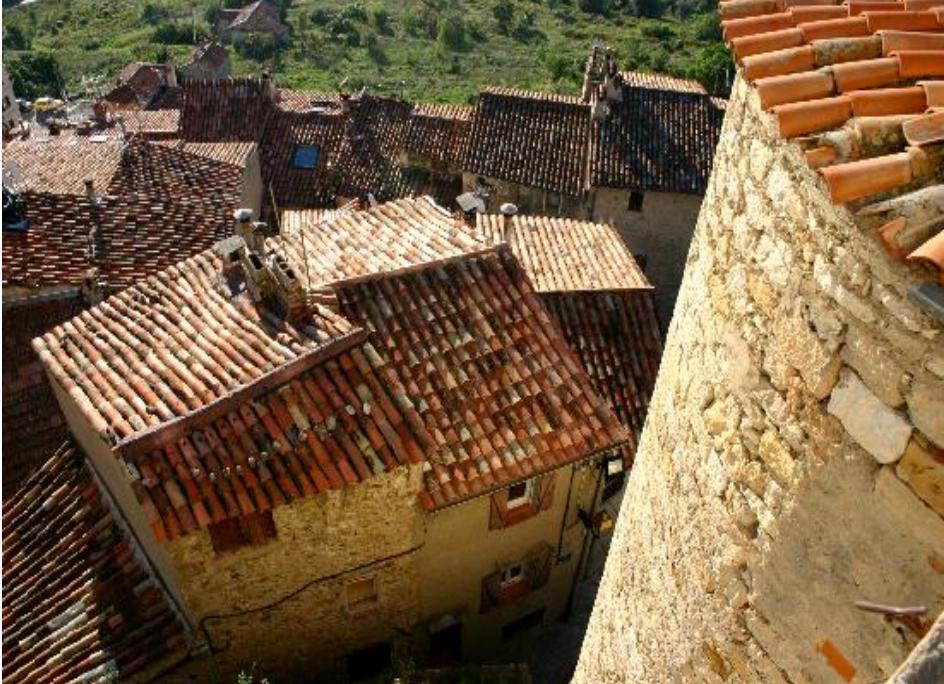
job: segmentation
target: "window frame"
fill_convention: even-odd
[[[361,612],[372,608],[378,605],[380,601],[378,584],[376,575],[366,575],[348,581],[344,586],[344,594],[345,604],[349,612]],[[355,601],[351,601],[350,590],[356,585],[360,585],[369,583],[372,590],[372,596]]]
[[[508,495],[506,506],[506,510],[513,510],[533,503],[534,495],[534,478],[531,478],[515,483],[507,487]],[[524,485],[523,493],[519,496],[511,497],[512,489]]]
[[[525,570],[524,563],[517,563],[503,568],[501,571],[499,582],[499,588],[504,589],[524,581],[526,575]],[[512,571],[515,571],[512,575]]]

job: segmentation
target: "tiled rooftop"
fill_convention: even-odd
[[[696,80],[679,78],[664,74],[635,71],[621,71],[623,81],[627,86],[635,88],[643,88],[700,94],[706,94],[704,87]]]
[[[847,205],[862,228],[874,234],[893,259],[924,265],[944,283],[944,233],[942,223],[941,183],[944,166],[944,79],[944,8],[938,0],[906,0],[902,2],[796,5],[780,0],[729,0],[720,4],[724,31],[745,77],[755,86],[761,106],[774,116],[782,136],[796,141],[805,151],[808,164],[819,172],[833,202]]]
[[[504,88],[489,88],[480,93],[478,107],[473,116],[469,142],[463,166],[465,171],[574,196],[583,192],[588,147],[590,108],[576,97]]]
[[[444,170],[460,169],[469,138],[470,124],[473,108],[468,106],[454,105],[435,105],[419,104],[413,109],[403,146],[404,151],[442,166]]]
[[[157,143],[198,156],[217,161],[244,169],[247,164],[249,156],[258,148],[255,142],[188,142],[179,138],[161,140]]]
[[[46,378],[44,369],[31,347],[32,339],[82,311],[83,303],[78,294],[66,295],[18,306],[7,303],[3,310],[2,424],[3,466],[2,479],[4,497],[11,493],[66,440],[69,431]]]
[[[101,193],[107,188],[118,169],[121,159],[122,142],[116,139],[93,141],[89,137],[77,136],[54,136],[37,140],[14,140],[3,147],[3,165],[5,174],[17,166],[22,176],[16,181],[19,188],[45,193],[85,194],[85,180],[90,179]]]
[[[320,221],[307,210],[287,211],[283,214],[283,235],[271,241],[279,246],[293,264],[299,277],[313,289],[339,282],[371,277],[412,268],[418,265],[443,261],[487,249],[490,244],[475,239],[445,210],[426,196],[392,201],[355,213],[340,210]],[[317,220],[304,222],[310,216]]]
[[[628,436],[605,402],[596,395],[585,372],[537,297],[519,264],[505,247],[490,252],[397,274],[337,286],[342,312],[356,324],[368,327],[371,342],[390,362],[438,449],[426,454],[423,505],[430,510],[620,445]]]
[[[477,218],[477,230],[484,240],[495,244],[506,241],[527,272],[538,292],[652,289],[649,283],[618,233],[609,225],[563,218],[529,215],[506,216],[479,214]]]
[[[603,120],[594,119],[592,123],[589,182],[591,186],[623,188],[652,191],[702,194],[705,190],[720,133],[724,112],[702,89],[697,90],[688,82],[665,77],[641,78],[634,72],[629,72],[630,80],[622,86],[622,102],[610,103],[610,114]]]
[[[3,243],[3,284],[31,287],[80,284],[91,267],[97,268],[109,287],[121,287],[207,248],[232,232],[231,217],[241,191],[241,171],[236,167],[184,151],[142,141],[134,141],[117,149],[118,164],[84,170],[97,173],[94,203],[73,186],[83,177],[81,162],[87,158],[83,151],[113,144],[109,142],[53,146],[60,151],[49,159],[63,159],[71,181],[61,183],[58,193],[25,191],[25,214],[30,224],[24,232],[5,231]],[[26,163],[23,186],[56,185],[42,178],[42,183],[33,180],[33,168]]]
[[[69,393],[93,428],[113,443],[129,440],[192,417],[197,412],[241,392],[247,399],[272,381],[272,373],[288,365],[305,366],[326,349],[343,342],[352,331],[346,320],[317,304],[312,304],[310,314],[293,325],[275,316],[264,307],[255,305],[245,287],[233,290],[223,285],[222,258],[211,248],[126,289],[35,340],[33,345],[50,374]]]
[[[21,488],[3,501],[3,672],[5,682],[82,682],[126,681],[165,660],[179,660],[187,655],[186,631],[149,571],[142,564],[142,556],[106,501],[79,453],[71,444],[64,444]]]

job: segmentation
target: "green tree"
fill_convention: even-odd
[[[661,0],[634,0],[636,14],[641,17],[654,18],[661,18],[664,10],[664,7]]]
[[[720,42],[697,51],[694,60],[688,71],[688,76],[698,81],[713,95],[727,97],[730,90],[730,84],[729,80],[734,71],[734,66],[728,49]]]
[[[33,52],[20,55],[10,60],[9,65],[9,71],[14,91],[18,96],[32,99],[47,95],[61,95],[64,83],[59,64],[52,54],[40,52]]]
[[[393,33],[392,28],[390,25],[390,16],[387,10],[382,7],[375,7],[370,10],[370,22],[374,27],[378,34],[385,35],[390,35]]]
[[[455,16],[441,18],[438,25],[437,40],[442,47],[448,50],[455,51],[459,51],[464,49],[466,45],[466,35],[464,23],[460,17]]]
[[[3,47],[9,50],[30,50],[30,41],[28,37],[17,24],[9,25],[2,41]]]
[[[507,34],[515,12],[514,4],[509,0],[498,0],[492,8],[492,13],[498,24],[499,31],[504,34]]]

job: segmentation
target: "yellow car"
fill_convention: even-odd
[[[47,97],[39,97],[34,101],[33,106],[36,112],[54,111],[60,108],[64,105],[63,101],[59,99]]]

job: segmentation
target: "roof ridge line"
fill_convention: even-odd
[[[145,452],[156,449],[169,442],[181,438],[192,430],[195,423],[207,420],[214,420],[228,412],[228,405],[235,402],[242,403],[252,400],[288,382],[302,373],[368,340],[368,331],[360,326],[355,326],[350,331],[275,368],[251,382],[244,384],[207,404],[178,417],[126,438],[113,447],[113,452],[122,459],[133,460]]]

